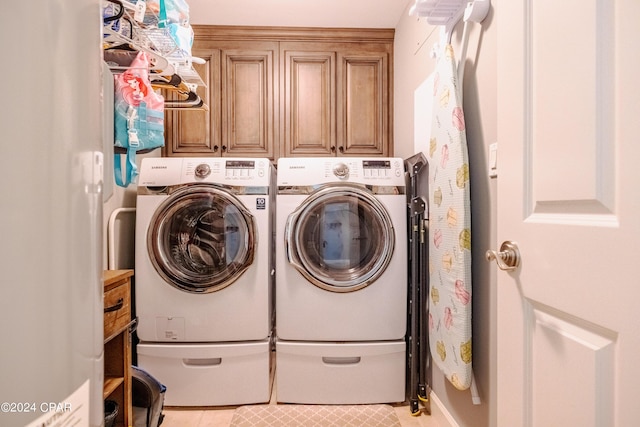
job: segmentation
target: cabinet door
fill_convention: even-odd
[[[335,91],[336,55],[334,51],[304,51],[303,48],[318,48],[318,44],[308,43],[281,43],[281,50],[283,77],[284,83],[282,104],[284,120],[284,142],[283,156],[332,156],[336,151],[335,115],[336,107]]]
[[[277,122],[278,118],[275,91],[277,90],[277,73],[276,69],[278,50],[278,43],[264,42],[262,43],[237,43],[235,48],[225,48],[221,50],[221,128],[222,132],[221,151],[223,156],[242,156],[276,158],[275,142],[277,138]]]
[[[165,156],[220,156],[277,158],[277,131],[278,111],[275,94],[278,90],[277,69],[278,42],[235,42],[215,41],[199,43],[198,47],[194,44],[193,54],[206,60],[206,64],[193,66],[207,86],[199,87],[197,92],[208,106],[208,110],[196,109],[168,110],[166,115],[165,138]],[[166,94],[168,100],[174,95]]]
[[[390,154],[390,111],[389,106],[391,102],[389,89],[390,73],[390,54],[384,46],[375,46],[366,52],[366,47],[359,47],[363,51],[343,51],[338,54],[338,75],[337,90],[338,96],[337,123],[338,155],[377,155],[386,156]]]
[[[202,58],[206,61],[203,65],[193,64],[194,68],[205,83],[207,87],[198,87],[197,92],[209,109],[191,109],[167,110],[165,117],[165,156],[219,156],[220,148],[220,54],[218,50],[193,51],[193,55]],[[169,92],[163,93],[167,100],[176,99],[176,95]]]

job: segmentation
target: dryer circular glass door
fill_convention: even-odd
[[[325,290],[336,292],[349,292],[361,289],[371,284],[384,272],[392,257],[395,241],[393,224],[387,211],[380,201],[368,191],[359,187],[337,186],[320,189],[307,198],[288,218],[285,230],[288,261],[310,282]]]
[[[169,284],[184,291],[198,293],[214,292],[224,288],[237,280],[253,261],[256,237],[253,216],[234,195],[216,187],[205,185],[184,186],[174,193],[158,207],[151,221],[147,235],[147,246],[151,261],[159,275]]]

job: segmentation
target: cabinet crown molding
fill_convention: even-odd
[[[210,41],[219,40],[262,40],[285,41],[328,41],[351,42],[394,42],[395,29],[361,28],[332,28],[310,27],[271,27],[247,26],[193,25],[194,35],[194,40]]]

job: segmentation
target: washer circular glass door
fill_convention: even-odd
[[[253,217],[236,197],[226,191],[207,185],[193,185],[179,189],[160,205],[152,218],[147,235],[147,244],[149,256],[156,270],[168,284],[187,292],[206,293],[220,290],[237,280],[253,261],[255,241],[255,230]]]
[[[286,228],[287,257],[290,263],[313,284],[325,290],[336,292],[349,292],[359,290],[371,284],[384,272],[392,257],[395,241],[393,225],[385,207],[369,192],[362,188],[341,185],[318,190],[302,203],[288,218]]]

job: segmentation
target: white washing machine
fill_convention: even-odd
[[[165,404],[172,406],[210,406],[265,402],[269,400],[270,352],[273,307],[272,296],[274,269],[273,245],[274,195],[274,171],[269,159],[209,158],[144,158],[140,170],[136,210],[135,291],[139,343],[137,347],[138,364],[167,386]]]
[[[406,180],[402,158],[280,158],[277,171],[276,270],[276,316],[277,399],[282,402],[303,403],[366,403],[404,401],[404,394],[408,274],[407,259],[407,203],[405,191]]]

